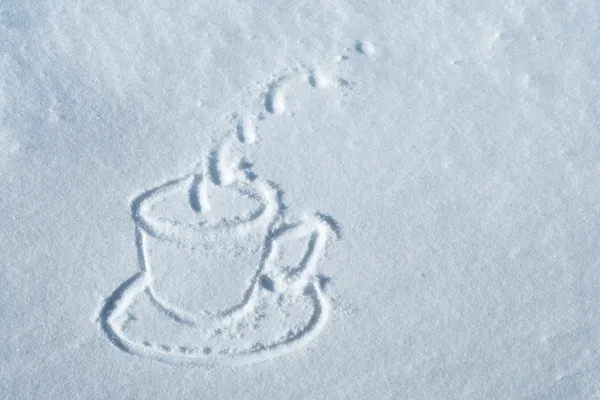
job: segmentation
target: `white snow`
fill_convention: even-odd
[[[355,44],[355,49],[359,52],[366,55],[371,56],[375,53],[375,46],[370,41],[366,40],[364,41],[357,41],[356,46]]]
[[[0,2],[0,300],[0,399],[136,398],[317,399],[590,399],[600,397],[600,82],[600,3],[591,0],[482,2],[346,1],[133,1],[4,0]]]

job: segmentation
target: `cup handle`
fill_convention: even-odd
[[[291,225],[284,226],[273,233],[270,243],[270,252],[267,258],[262,279],[264,287],[275,292],[281,293],[289,291],[301,291],[315,278],[318,262],[323,255],[328,242],[336,235],[329,222],[318,218],[311,218]],[[305,246],[299,252],[297,246]]]

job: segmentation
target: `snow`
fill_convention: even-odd
[[[268,2],[62,1],[0,1],[0,281],[0,383],[0,398],[194,398],[584,399],[600,397],[600,276],[599,48],[600,6],[594,1],[431,2],[287,1]]]

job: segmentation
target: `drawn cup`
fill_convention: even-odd
[[[133,218],[140,234],[143,267],[148,277],[150,293],[161,306],[177,314],[188,317],[193,320],[222,313],[234,308],[242,302],[245,292],[249,289],[260,264],[261,253],[269,226],[278,212],[276,192],[270,185],[264,182],[230,190],[238,190],[239,194],[243,192],[254,201],[255,207],[246,214],[212,220],[202,220],[195,222],[192,215],[184,218],[172,215],[168,211],[172,204],[186,202],[188,177],[165,184],[138,197],[132,205]]]

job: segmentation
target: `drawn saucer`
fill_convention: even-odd
[[[329,305],[316,279],[308,282],[300,292],[284,293],[273,292],[256,281],[246,302],[233,312],[198,324],[182,320],[154,302],[149,287],[149,280],[146,274],[138,273],[119,286],[107,300],[101,314],[101,326],[113,344],[127,353],[175,364],[224,365],[241,365],[259,362],[297,350],[312,341],[325,327],[329,313]]]

